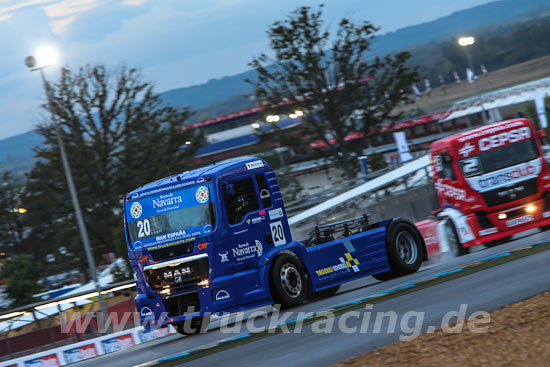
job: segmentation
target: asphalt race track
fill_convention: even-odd
[[[502,257],[493,255],[505,254],[518,248],[550,240],[550,232],[542,232],[513,241],[497,247],[476,251],[460,258],[447,257],[432,265],[424,266],[418,273],[385,282],[379,282],[370,277],[346,284],[335,296],[307,303],[298,308],[290,310],[294,314],[289,320],[296,319],[298,312],[313,312],[330,309],[337,305],[356,305],[354,318],[347,316],[345,327],[359,329],[365,319],[365,313],[370,313],[371,321],[365,332],[346,332],[337,326],[346,313],[337,313],[333,321],[334,329],[329,333],[314,333],[312,328],[316,323],[304,324],[300,332],[276,333],[257,339],[251,339],[245,327],[238,333],[223,333],[218,329],[190,337],[175,335],[147,343],[119,352],[81,362],[76,366],[134,366],[172,356],[177,357],[155,365],[164,366],[188,365],[197,366],[271,366],[275,365],[294,366],[325,366],[397,341],[413,332],[404,333],[399,327],[403,316],[409,311],[423,312],[422,333],[441,327],[444,315],[450,311],[459,311],[462,304],[466,304],[466,317],[477,311],[490,311],[550,290],[550,251],[542,251],[509,261],[435,284],[407,291],[407,285],[392,298],[384,299],[376,303],[367,311],[363,304],[351,301],[388,290],[399,288],[404,284],[414,284],[419,280],[433,279],[452,269],[473,269],[479,261],[493,257],[497,260]],[[392,311],[397,315],[397,328],[393,332],[387,321],[382,323],[379,332],[373,332],[375,313]],[[187,351],[215,344],[213,348],[206,348],[189,363],[189,356],[183,357]],[[260,317],[253,324],[258,328],[269,325],[269,319]],[[228,339],[235,339],[224,348],[216,347],[219,342]]]

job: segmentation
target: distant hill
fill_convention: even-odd
[[[465,32],[488,27],[504,23],[524,22],[550,12],[550,0],[503,0],[486,4],[465,10],[459,11],[433,21],[403,28],[377,37],[373,46],[377,53],[382,54],[459,35]],[[251,86],[244,82],[245,78],[255,79],[255,72],[251,70],[236,75],[210,80],[204,84],[170,90],[159,94],[164,102],[177,107],[186,106],[191,106],[196,113],[187,123],[192,123],[210,117],[214,117],[248,108],[253,105],[253,101],[245,96],[251,93]],[[21,176],[23,172],[29,169],[34,162],[32,148],[41,143],[42,138],[33,132],[28,132],[23,134],[0,140],[0,173],[9,170]]]
[[[0,140],[0,172],[10,171],[19,179],[23,178],[23,174],[31,168],[34,161],[33,148],[42,143],[43,140],[41,136],[32,131],[30,131],[25,133],[8,138]]]
[[[387,33],[381,36],[377,37],[374,47],[376,52],[383,54],[410,46],[424,43],[436,39],[446,38],[454,36],[459,36],[465,32],[474,30],[489,25],[494,25],[514,20],[515,21],[536,17],[543,9],[550,10],[550,2],[547,0],[503,0],[485,4],[468,9],[455,12],[447,16],[429,22],[402,28],[394,32]],[[536,8],[537,12],[533,12]]]
[[[469,31],[490,25],[494,25],[510,21],[536,17],[542,8],[550,11],[550,0],[502,0],[459,11],[433,21],[407,27],[378,36],[373,45],[374,51],[379,54],[384,54],[411,46],[425,43],[430,41],[459,35],[464,32]],[[230,96],[251,93],[251,87],[243,81],[247,78],[255,79],[255,71],[248,71],[243,73],[218,79],[213,79],[204,84],[170,90],[161,94],[165,102],[177,106],[192,106],[196,109],[217,103],[217,102]],[[220,111],[219,115],[227,113],[234,112],[240,109],[230,109]],[[196,118],[188,122],[195,122]],[[537,12],[533,12],[536,8]]]

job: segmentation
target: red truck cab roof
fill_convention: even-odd
[[[497,147],[506,144],[507,141],[512,142],[521,135],[507,136],[502,135],[498,138],[493,138],[490,140],[481,140],[490,136],[497,136],[501,133],[512,131],[526,127],[528,127],[532,138],[534,135],[534,131],[532,122],[524,118],[518,118],[494,123],[449,136],[434,142],[431,146],[431,151],[433,155],[445,150],[459,151],[466,145],[467,148],[471,146],[469,149],[484,150],[482,149]],[[480,146],[481,141],[486,144]],[[449,148],[454,147],[453,150]]]

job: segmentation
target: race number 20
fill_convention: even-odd
[[[275,246],[278,246],[286,244],[286,240],[281,220],[276,222],[270,223],[270,226],[272,238]]]

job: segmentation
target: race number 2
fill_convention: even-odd
[[[276,222],[270,223],[270,226],[272,238],[275,246],[278,246],[286,244],[286,240],[281,220]]]

